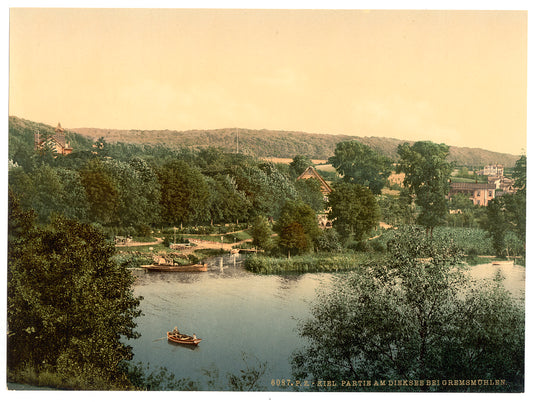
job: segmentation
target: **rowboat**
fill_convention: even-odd
[[[494,261],[493,260],[492,265],[514,265],[514,260],[506,260],[502,261]]]
[[[162,272],[207,272],[207,264],[197,264],[179,265],[157,264],[152,264],[150,265],[141,265],[141,267],[149,271]]]
[[[172,342],[187,345],[191,345],[196,346],[199,344],[202,339],[183,334],[178,334],[176,335],[169,331],[167,331],[167,339]]]

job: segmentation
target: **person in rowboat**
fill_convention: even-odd
[[[178,330],[177,326],[175,326],[172,332],[173,335],[177,335],[180,334]]]

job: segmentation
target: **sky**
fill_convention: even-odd
[[[66,128],[89,127],[115,129],[170,130],[211,129],[231,127],[299,131],[314,133],[391,137],[406,140],[429,140],[450,145],[473,147],[515,154],[526,153],[527,87],[527,11],[342,10],[192,9],[11,8],[9,15],[9,115]]]

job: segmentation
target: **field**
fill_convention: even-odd
[[[293,160],[292,158],[288,158],[268,157],[262,157],[264,158],[260,158],[260,159],[268,161],[275,163],[288,164],[290,164]],[[318,165],[323,164],[327,162],[327,160],[316,159],[312,159],[312,162],[316,165]]]

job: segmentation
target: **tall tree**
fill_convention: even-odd
[[[279,216],[281,209],[287,199],[295,199],[297,195],[295,188],[289,179],[278,170],[274,164],[270,163],[263,163],[258,165],[251,163],[247,163],[242,166],[236,166],[232,168],[231,175],[234,180],[238,190],[244,193],[251,204],[250,213],[252,216],[260,215],[272,217],[275,219]]]
[[[291,180],[280,172],[273,163],[268,162],[259,165],[260,169],[266,174],[268,182],[268,194],[270,198],[270,215],[277,219],[286,200],[293,200],[297,197],[297,193]]]
[[[207,202],[209,198],[209,188],[205,179],[199,170],[180,160],[174,160],[161,167],[157,172],[161,189],[161,217],[164,224],[171,225],[176,225],[205,222],[209,222],[209,206]]]
[[[8,288],[7,299],[8,341],[7,354],[9,370],[16,370],[26,367],[34,370],[55,373],[62,378],[78,379],[80,388],[124,386],[128,382],[121,370],[121,363],[132,358],[131,346],[124,344],[120,337],[128,339],[137,337],[134,319],[140,315],[138,299],[134,297],[131,287],[134,279],[126,269],[113,263],[114,248],[94,226],[58,217],[47,227],[36,227],[32,214],[21,209],[16,198],[10,192],[9,203]]]
[[[148,163],[143,159],[139,157],[132,157],[128,162],[137,174],[141,182],[140,195],[143,200],[143,203],[146,209],[144,213],[143,223],[151,224],[159,223],[160,211],[161,187],[158,181],[158,178],[156,173]]]
[[[304,202],[309,205],[318,213],[324,211],[325,202],[324,201],[324,195],[321,189],[321,183],[317,179],[311,178],[310,179],[300,180],[296,181],[294,185],[300,199]]]
[[[389,176],[390,176],[392,163],[390,159],[378,153],[368,146],[354,140],[338,143],[333,156],[329,158],[329,162],[334,166],[338,173],[342,176],[344,181],[357,184],[368,187],[375,194],[381,194],[381,190],[385,185]]]
[[[443,223],[448,212],[446,198],[449,191],[449,180],[452,168],[450,163],[446,159],[449,153],[449,147],[444,144],[438,144],[428,141],[421,141],[411,145],[405,143],[398,146],[398,153],[401,159],[396,171],[405,173],[404,184],[415,197],[415,203],[422,209],[416,221],[426,228],[427,232],[433,233],[433,228]]]
[[[315,211],[308,205],[301,201],[288,200],[283,207],[279,218],[274,225],[274,230],[279,234],[279,244],[290,252],[291,250],[302,252],[311,249],[321,232]]]
[[[352,237],[358,241],[363,240],[366,235],[378,224],[380,215],[379,211],[379,207],[375,198],[371,191],[366,187],[356,184],[345,182],[338,182],[333,185],[333,190],[328,197],[328,205],[330,209],[328,213],[328,218],[333,221],[333,226],[345,242]]]
[[[86,192],[87,199],[89,203],[89,219],[94,222],[98,222],[104,225],[110,224],[117,220],[117,214],[119,203],[119,194],[117,185],[105,165],[98,159],[93,159],[88,161],[86,165],[80,171],[81,182]]]
[[[527,177],[527,157],[523,154],[516,162],[513,171],[512,176],[515,181],[514,186],[517,190],[518,193],[522,192],[526,193]]]
[[[224,223],[244,221],[247,219],[250,207],[249,202],[244,193],[238,190],[234,179],[228,175],[217,174],[213,178],[209,177],[207,179],[210,189],[209,212],[212,221],[219,223]]]
[[[257,247],[266,251],[272,250],[273,244],[271,236],[272,234],[272,230],[267,218],[263,216],[257,216],[253,219],[250,233],[253,239],[252,244]]]
[[[20,201],[21,206],[25,209],[32,209],[34,200],[37,196],[37,192],[35,187],[31,176],[25,172],[25,169],[20,166],[9,170],[8,180],[9,182],[9,187],[14,194],[16,194]]]
[[[495,251],[498,256],[508,256],[510,253],[510,242],[508,240],[511,233],[517,236],[522,243],[519,252],[525,255],[526,249],[526,214],[527,200],[526,196],[527,172],[527,160],[524,154],[517,161],[513,170],[514,185],[517,190],[515,194],[507,194],[497,197],[490,201],[486,209],[487,215],[484,224],[485,228],[490,234]],[[517,252],[512,250],[511,254]]]
[[[61,208],[56,212],[60,213],[67,218],[80,220],[81,221],[86,221],[88,217],[89,205],[86,194],[85,189],[82,184],[80,175],[78,171],[61,168],[56,168],[55,171],[62,185],[62,201]]]
[[[296,155],[290,163],[289,166],[289,170],[292,178],[295,179],[305,171],[309,167],[315,165],[308,156],[304,155]]]

